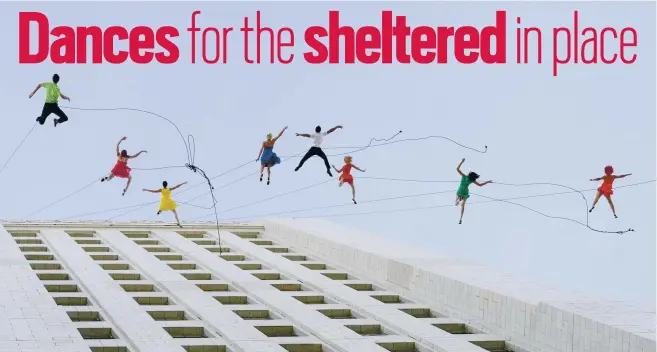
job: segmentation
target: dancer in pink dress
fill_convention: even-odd
[[[125,195],[131,183],[132,178],[130,174],[131,170],[127,165],[128,160],[138,157],[141,153],[148,153],[144,150],[132,156],[128,155],[127,151],[125,149],[120,151],[120,143],[128,138],[124,137],[116,144],[116,154],[118,159],[117,162],[111,171],[109,175],[101,179],[101,182],[109,181],[115,177],[124,178],[128,179],[126,186],[123,191],[122,195]]]

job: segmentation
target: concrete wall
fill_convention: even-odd
[[[281,219],[268,219],[260,222],[265,228],[265,235],[301,252],[307,253],[370,280],[383,287],[419,301],[448,316],[462,320],[474,328],[504,337],[515,346],[535,352],[656,352],[655,331],[655,310],[640,307],[630,302],[606,301],[552,289],[534,283],[524,282],[484,266],[435,255],[322,220],[310,219],[287,220]]]

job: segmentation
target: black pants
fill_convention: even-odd
[[[329,170],[330,172],[330,165],[328,161],[327,157],[320,147],[311,147],[301,160],[297,168],[297,169],[301,168],[306,161],[310,158],[314,156],[318,156],[323,159],[324,162],[328,172]]]
[[[36,120],[42,125],[44,124],[46,119],[50,114],[54,114],[60,118],[56,120],[59,125],[60,124],[67,121],[69,119],[64,112],[60,108],[57,103],[45,103],[40,117]]]

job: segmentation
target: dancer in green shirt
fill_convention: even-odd
[[[46,97],[44,106],[41,115],[36,120],[40,125],[44,125],[46,118],[53,113],[60,118],[54,120],[55,127],[59,124],[66,122],[68,118],[58,105],[58,100],[60,97],[70,102],[70,98],[61,93],[58,83],[60,79],[59,75],[55,74],[53,77],[53,82],[40,83],[29,96],[31,99],[37,91],[42,87],[46,89]]]

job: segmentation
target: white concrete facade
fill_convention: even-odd
[[[626,303],[601,301],[558,292],[533,284],[520,282],[482,266],[420,252],[321,220],[275,220],[252,224],[225,224],[218,233],[212,224],[187,224],[183,230],[158,223],[4,223],[0,231],[0,351],[37,351],[152,352],[156,351],[245,352],[406,352],[419,351],[462,352],[655,352],[655,310],[644,310]]]
[[[655,309],[639,307],[631,302],[611,302],[558,291],[536,284],[515,280],[511,276],[480,265],[438,256],[395,243],[388,243],[376,237],[319,220],[263,220],[266,236],[324,261],[335,263],[390,290],[401,293],[409,298],[427,305],[439,313],[461,321],[472,327],[503,337],[512,350],[520,349],[538,352],[640,352],[655,351]],[[439,350],[448,350],[438,344]]]

